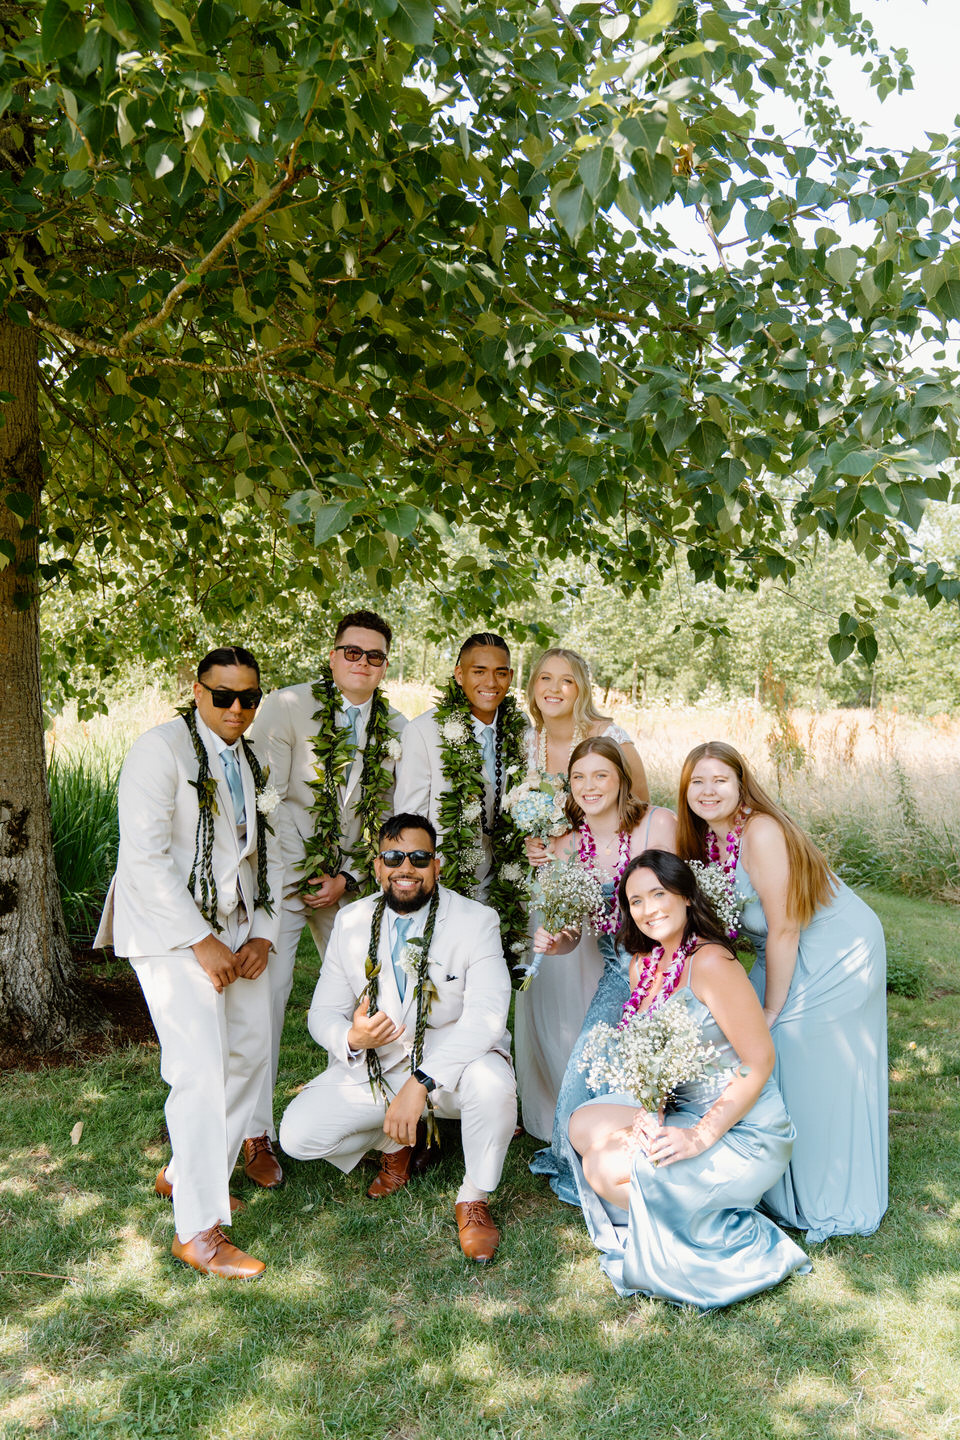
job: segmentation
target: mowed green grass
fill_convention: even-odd
[[[441,1165],[405,1192],[376,1203],[365,1200],[368,1170],[344,1177],[321,1163],[288,1166],[289,1183],[278,1193],[252,1193],[238,1172],[236,1187],[250,1203],[233,1228],[236,1241],[269,1262],[265,1278],[250,1286],[202,1279],[171,1260],[172,1211],[152,1194],[153,1175],[166,1157],[157,1048],[131,1045],[86,1065],[2,1077],[0,1191],[0,1436],[104,1437],[182,1436],[452,1440],[464,1436],[572,1440],[627,1436],[642,1440],[846,1440],[957,1437],[960,1292],[960,1045],[955,1018],[960,987],[960,911],[933,903],[868,894],[887,925],[892,953],[923,972],[924,998],[890,997],[891,1208],[878,1234],[812,1247],[814,1271],[729,1311],[705,1316],[644,1299],[619,1301],[602,1274],[578,1213],[560,1205],[525,1166],[535,1142],[515,1142],[494,1207],[505,1237],[495,1265],[474,1267],[460,1257],[452,1216],[461,1160],[452,1146]],[[307,943],[290,1012],[279,1093],[290,1094],[320,1066],[303,1024],[316,962]],[[77,1146],[69,1135],[78,1120],[84,1128]]]

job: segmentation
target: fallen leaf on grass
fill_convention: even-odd
[[[78,1121],[71,1130],[70,1135],[70,1141],[73,1146],[78,1146],[84,1129],[84,1121]]]

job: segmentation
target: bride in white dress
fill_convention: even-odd
[[[565,1068],[604,968],[596,936],[585,926],[583,936],[573,953],[544,956],[528,990],[517,994],[515,1014],[515,1061],[524,1128],[535,1137],[550,1141],[557,1098]],[[546,651],[533,666],[527,686],[527,705],[533,723],[526,736],[528,773],[538,771],[555,783],[566,783],[570,755],[581,740],[603,736],[618,742],[630,772],[633,797],[645,802],[650,798],[643,766],[631,735],[595,708],[588,663],[573,650],[555,648]],[[542,841],[529,839],[526,845],[531,863],[543,863],[549,855]],[[535,914],[531,916],[531,938],[539,922]]]

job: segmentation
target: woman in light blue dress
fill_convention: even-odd
[[[603,886],[609,929],[596,935],[574,932],[551,935],[540,927],[533,938],[536,950],[576,961],[587,946],[597,952],[603,968],[572,1051],[568,1038],[565,1047],[565,1064],[553,1116],[551,1146],[535,1154],[529,1165],[532,1173],[546,1175],[557,1197],[571,1205],[580,1205],[566,1125],[573,1109],[592,1094],[578,1066],[585,1032],[600,1019],[618,1019],[629,990],[627,975],[628,956],[617,951],[614,938],[617,924],[616,883],[630,858],[651,844],[664,849],[674,849],[676,821],[671,811],[638,803],[630,788],[631,770],[619,745],[608,737],[597,737],[577,745],[570,758],[569,779],[571,794],[566,807],[574,831],[549,843],[551,852],[557,859],[573,859],[584,850],[593,849],[591,864]]]
[[[733,958],[716,916],[686,864],[667,852],[647,849],[630,864],[621,883],[622,945],[634,954],[631,973],[638,1026],[653,1009],[684,1005],[701,1026],[701,1041],[718,1051],[706,1078],[680,1084],[659,1116],[647,1110],[629,1093],[610,1094],[589,1101],[573,1113],[569,1126],[585,1217],[603,1266],[620,1295],[640,1293],[705,1310],[721,1308],[778,1284],[790,1274],[810,1269],[807,1255],[755,1206],[788,1164],[795,1132],[771,1076],[775,1054],[760,1005],[740,964]],[[650,956],[651,969],[637,962]]]
[[[884,935],[876,914],[832,873],[817,848],[760,787],[738,751],[719,741],[696,747],[684,763],[680,786],[678,850],[686,859],[717,859],[745,902],[740,925],[758,952],[749,978],[762,1004],[776,1050],[774,1076],[798,1133],[791,1164],[764,1196],[764,1208],[780,1222],[806,1232],[807,1241],[818,1242],[834,1235],[873,1233],[887,1206],[887,1058]]]

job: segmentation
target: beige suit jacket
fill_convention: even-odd
[[[509,1059],[510,1042],[506,1027],[512,984],[503,958],[497,912],[441,886],[437,919],[429,957],[429,975],[438,992],[427,1023],[422,1067],[442,1088],[455,1088],[466,1065],[493,1050]],[[308,1025],[312,1037],[329,1052],[328,1069],[366,1081],[366,1054],[351,1060],[346,1039],[366,981],[365,968],[376,896],[368,896],[343,908],[337,915],[309,1012]],[[401,1002],[390,960],[381,965],[378,1006],[405,1030],[401,1037],[378,1051],[385,1074],[409,1062],[416,1016],[415,987],[409,982]]]
[[[309,784],[315,777],[316,756],[312,741],[319,727],[315,717],[318,707],[309,682],[273,691],[262,703],[251,734],[270,769],[269,781],[278,791],[283,802],[273,816],[280,841],[284,872],[284,894],[293,895],[304,878],[304,873],[299,867],[304,857],[305,843],[314,834],[314,822],[310,812],[316,797]],[[340,788],[340,844],[345,856],[360,837],[360,822],[356,812],[362,769],[359,753],[344,787]],[[407,722],[405,717],[391,707],[389,714],[389,726],[398,740]],[[393,792],[392,786],[384,802],[383,819],[392,814]],[[396,762],[387,756],[384,762],[392,774]]]
[[[94,945],[113,945],[118,955],[129,957],[164,954],[185,948],[212,931],[187,883],[194,860],[199,810],[196,790],[198,764],[186,723],[180,717],[145,732],[130,749],[120,772],[118,801],[120,838],[117,866]],[[247,820],[246,838],[240,844],[231,797],[213,736],[198,715],[197,728],[208,754],[210,774],[217,782],[212,861],[218,896],[218,917],[222,926],[241,902],[251,920],[246,938],[267,938],[273,946],[278,930],[282,873],[278,840],[267,831],[267,875],[275,915],[254,907],[257,890],[257,854],[256,797],[253,777],[242,751],[238,751]]]
[[[395,799],[396,811],[427,816],[436,827],[439,847],[442,852],[443,829],[439,816],[440,799],[449,788],[442,769],[441,740],[434,707],[407,724],[401,743],[401,756],[397,769]],[[484,834],[482,840],[484,859],[477,872],[478,884],[482,885],[490,871],[492,860],[492,849],[489,837]],[[484,773],[484,802],[486,816],[491,816],[494,796],[493,787]],[[463,722],[470,725],[469,718]]]

